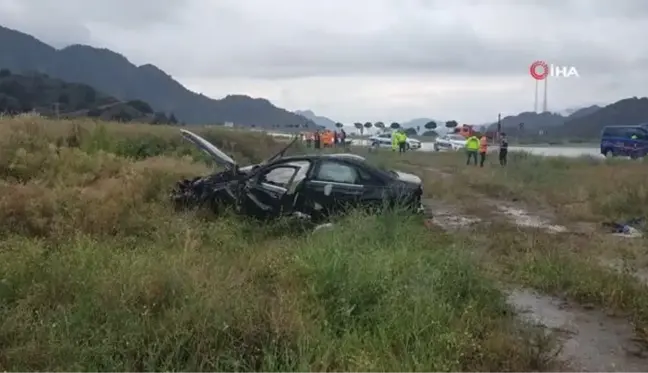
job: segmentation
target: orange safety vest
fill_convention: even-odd
[[[326,143],[327,145],[331,145],[333,142],[333,136],[331,132],[328,132],[326,135]]]
[[[488,140],[485,136],[481,138],[480,141],[479,151],[483,153],[487,152],[488,144]]]

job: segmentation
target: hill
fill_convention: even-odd
[[[267,128],[284,128],[288,129],[302,127],[314,128],[315,124],[310,120],[275,106],[266,99],[254,98],[243,95],[230,95],[222,99],[218,100],[190,91],[163,71],[151,64],[136,66],[125,57],[108,49],[101,49],[83,45],[73,45],[59,50],[27,34],[0,26],[0,44],[2,48],[0,55],[0,68],[6,68],[14,72],[37,71],[70,82],[87,84],[120,100],[141,100],[149,103],[155,111],[173,113],[181,120],[191,124],[209,124],[231,122],[240,125]]]
[[[588,138],[586,139],[598,138],[602,129],[606,126],[611,125],[635,125],[648,122],[648,98],[644,97],[640,98],[634,97],[621,100],[590,113],[574,117],[573,114],[567,122],[557,131],[559,135],[566,137],[577,138]]]
[[[7,69],[1,69],[0,74],[0,113],[15,114],[34,111],[44,116],[76,117],[83,116],[95,117],[104,120],[135,121],[162,124],[175,123],[175,118],[172,114],[169,119],[162,113],[155,113],[148,103],[139,100],[123,101],[97,91],[93,88],[85,84],[69,83],[59,79],[52,78],[45,74],[36,73],[28,74],[14,74]]]
[[[526,112],[513,116],[509,116],[502,119],[502,130],[508,134],[521,139],[541,141],[546,140],[558,140],[562,139],[569,140],[589,140],[598,138],[603,127],[610,125],[634,125],[648,122],[648,97],[640,98],[634,97],[621,100],[604,107],[596,105],[569,111],[572,113],[565,116],[558,113],[545,112],[541,113]],[[497,123],[489,124],[489,130],[495,130]]]
[[[336,122],[329,118],[322,116],[317,116],[314,112],[310,110],[306,110],[302,111],[298,110],[293,113],[302,116],[312,121],[317,125],[325,128],[333,130],[337,128],[336,126]]]
[[[551,112],[544,112],[540,113],[530,112],[525,112],[512,116],[507,116],[501,119],[502,131],[510,135],[518,136],[531,135],[536,135],[541,132],[547,134],[555,133],[557,128],[559,128],[570,120],[587,116],[601,109],[598,105],[594,105],[588,107],[571,110],[569,115],[563,115],[559,113]],[[497,122],[488,125],[488,130],[492,131],[497,129]]]

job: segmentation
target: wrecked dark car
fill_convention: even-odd
[[[362,208],[374,211],[387,207],[398,207],[421,213],[422,181],[417,175],[382,169],[369,163],[361,156],[349,153],[337,154],[309,154],[293,156],[284,156],[285,152],[296,142],[296,138],[277,154],[262,163],[241,167],[230,157],[202,137],[186,130],[181,130],[183,137],[204,151],[226,170],[206,176],[178,182],[171,197],[178,208],[205,206],[217,212],[224,208],[231,208],[242,214],[263,219],[291,215],[310,219],[314,222],[321,222],[333,215],[337,215],[352,209]]]

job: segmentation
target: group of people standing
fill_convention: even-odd
[[[483,167],[485,162],[488,150],[488,139],[484,134],[479,138],[474,134],[473,134],[467,138],[465,146],[467,157],[466,165],[470,165],[472,159],[474,165],[477,166],[479,157],[479,167]],[[505,133],[500,133],[499,140],[499,162],[501,166],[506,166],[508,153],[508,140]]]
[[[308,148],[312,147],[316,149],[343,146],[345,146],[346,142],[346,133],[343,128],[338,131],[332,131],[328,130],[322,131],[317,131],[310,133],[302,134]]]

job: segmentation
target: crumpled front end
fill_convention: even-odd
[[[177,210],[181,210],[205,207],[212,209],[216,212],[223,207],[234,207],[237,203],[238,180],[229,172],[223,172],[205,177],[198,177],[191,179],[185,179],[177,182],[171,194],[171,200]]]

